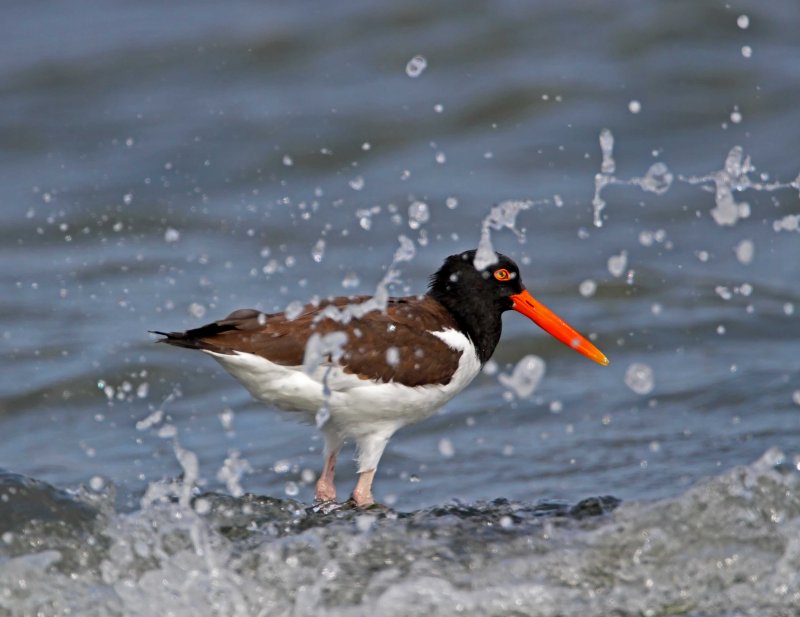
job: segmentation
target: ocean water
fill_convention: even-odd
[[[799,5],[793,0],[725,2],[420,3],[114,3],[87,1],[49,5],[7,1],[0,24],[0,398],[0,615],[714,615],[800,615],[800,448],[800,164],[795,127],[800,126]],[[530,291],[595,341],[612,363],[597,367],[510,313],[492,366],[435,417],[400,431],[389,444],[376,479],[377,510],[316,512],[310,507],[323,444],[313,428],[257,403],[209,358],[155,344],[148,330],[185,330],[247,306],[272,311],[315,296],[373,293],[400,246],[414,246],[392,293],[420,293],[445,255],[476,246],[485,227],[495,248],[517,259]],[[514,388],[513,374],[532,354],[543,361],[544,375],[530,394]],[[523,204],[513,226],[483,225],[495,205]],[[356,478],[346,449],[336,474],[343,497]]]

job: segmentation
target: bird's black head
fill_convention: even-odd
[[[448,257],[438,271],[431,277],[429,293],[438,299],[449,298],[461,305],[471,298],[477,303],[499,314],[512,308],[513,302],[510,297],[521,292],[524,288],[518,267],[514,261],[505,255],[497,253],[498,262],[480,270],[474,266],[476,250],[469,250]],[[448,302],[443,302],[449,309]]]
[[[512,309],[524,315],[560,341],[604,366],[609,361],[594,345],[536,299],[525,289],[516,263],[505,255],[497,253],[497,262],[478,270],[474,265],[476,250],[471,250],[448,257],[442,266],[431,278],[428,295],[440,302],[454,317],[461,331],[471,338],[482,364],[490,358],[500,338],[502,326],[501,313]]]
[[[455,318],[461,330],[467,334],[476,346],[481,362],[487,362],[500,338],[502,326],[501,313],[514,307],[512,296],[520,293],[524,290],[519,270],[515,262],[505,255],[497,254],[498,262],[483,269],[477,269],[474,265],[476,250],[468,250],[447,258],[441,267],[431,278],[428,294],[440,302]]]

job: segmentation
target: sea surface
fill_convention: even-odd
[[[173,616],[438,615],[800,616],[800,42],[797,0],[554,2],[127,2],[88,0],[54,3],[6,0],[0,30],[0,615]],[[395,295],[424,293],[428,277],[447,255],[477,246],[482,234],[519,263],[531,293],[592,338],[612,364],[600,367],[554,341],[517,313],[505,315],[503,340],[481,376],[433,418],[395,434],[377,472],[375,510],[312,508],[322,444],[314,428],[256,402],[209,357],[155,344],[149,330],[184,330],[248,306],[270,312],[316,296],[373,293],[396,261]],[[348,447],[336,472],[340,496],[346,497],[356,478]]]

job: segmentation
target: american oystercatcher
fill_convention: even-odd
[[[213,357],[257,399],[286,410],[301,412],[310,421],[317,419],[324,436],[324,468],[316,484],[315,499],[320,502],[335,501],[334,470],[337,456],[346,438],[354,440],[357,448],[358,479],[351,498],[358,507],[374,503],[371,487],[378,464],[389,438],[401,427],[426,418],[466,387],[491,357],[501,336],[501,313],[511,309],[526,316],[557,339],[604,366],[609,360],[590,342],[533,297],[523,286],[517,264],[499,253],[497,262],[484,269],[476,269],[474,249],[448,257],[432,278],[426,295],[390,298],[384,309],[347,311],[367,303],[370,297],[339,297],[305,305],[300,312],[266,314],[253,309],[236,310],[224,319],[184,332],[154,332],[164,336],[159,342],[206,352]],[[316,367],[305,361],[309,340],[339,333],[339,354],[324,348]],[[327,412],[320,423],[318,412],[324,408]]]

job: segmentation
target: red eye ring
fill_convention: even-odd
[[[500,268],[493,273],[495,279],[502,282],[507,281],[511,278],[511,276],[508,270],[504,268]]]

